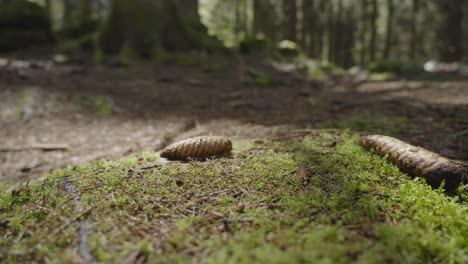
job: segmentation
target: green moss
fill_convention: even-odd
[[[267,87],[269,86],[271,82],[269,76],[265,73],[256,69],[250,68],[246,70],[248,71],[247,72],[248,82],[254,84],[255,86],[262,87]]]
[[[342,129],[347,129],[355,131],[362,131],[390,135],[400,135],[404,134],[411,135],[417,134],[419,131],[415,126],[411,124],[407,117],[399,116],[388,116],[378,115],[362,116],[356,115],[343,119],[335,121],[322,123],[321,127],[328,128],[332,128],[336,127]]]
[[[96,113],[102,115],[108,115],[112,113],[113,109],[111,102],[106,97],[100,96],[85,96],[78,94],[74,94],[71,98],[71,102],[75,104],[91,107],[94,111]]]
[[[418,74],[423,72],[422,64],[416,63],[418,62],[405,61],[387,60],[389,61],[381,60],[379,61],[373,62],[369,64],[368,69],[371,73],[382,73],[405,74]]]
[[[279,263],[290,262],[335,263],[429,263],[434,262],[463,263],[466,259],[468,224],[468,211],[465,203],[439,190],[434,190],[419,180],[411,179],[385,160],[355,145],[356,136],[346,134],[336,135],[318,133],[304,139],[291,142],[278,142],[243,140],[234,142],[233,157],[203,161],[177,162],[150,169],[140,170],[159,158],[158,153],[146,152],[141,157],[84,165],[53,172],[41,184],[17,187],[25,191],[0,194],[1,237],[0,258],[13,262],[23,262],[29,260],[59,262],[75,257],[78,243],[77,226],[72,224],[57,233],[56,229],[78,214],[72,203],[71,196],[58,187],[61,180],[66,176],[81,194],[81,206],[91,211],[78,220],[91,219],[94,228],[88,242],[93,256],[99,262],[114,262],[128,257],[132,254],[155,263],[175,262],[180,263],[200,262],[211,263]],[[307,163],[312,172],[309,186],[304,186],[295,171],[299,163]],[[236,210],[240,201],[245,205],[244,210]],[[330,147],[338,135],[341,143]]]

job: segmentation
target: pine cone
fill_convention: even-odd
[[[427,183],[433,187],[438,188],[444,179],[445,181],[445,189],[452,189],[457,188],[460,184],[466,171],[463,167],[437,154],[422,148],[411,145],[395,138],[379,135],[370,135],[359,138],[358,143],[367,149],[373,149],[381,156],[388,156],[389,160],[401,169],[411,175],[425,178]]]
[[[162,151],[161,156],[162,157],[170,159],[179,159],[183,160],[191,158],[206,158],[218,156],[223,156],[227,155],[231,152],[232,148],[232,143],[228,138],[215,136],[203,136],[201,137],[196,137],[180,141],[173,144],[167,147]]]

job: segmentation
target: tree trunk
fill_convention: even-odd
[[[333,3],[332,1],[328,1],[326,5],[326,29],[324,45],[324,49],[326,49],[324,53],[325,55],[325,59],[323,59],[327,62],[333,62],[334,60],[335,43],[334,16],[334,8]]]
[[[302,35],[303,41],[302,45],[307,54],[312,57],[316,57],[317,55],[315,51],[316,46],[315,44],[316,40],[315,39],[317,35],[315,31],[316,21],[316,14],[314,5],[315,1],[313,0],[303,0],[302,11],[303,15],[302,20],[303,18]]]
[[[412,8],[411,27],[410,45],[410,49],[409,56],[411,60],[415,60],[416,58],[416,51],[418,39],[418,34],[417,27],[419,14],[420,4],[419,0],[413,0],[412,4],[413,4]]]
[[[67,28],[72,26],[73,22],[72,12],[73,8],[72,0],[64,0],[63,3],[63,15],[62,24],[62,28]]]
[[[347,34],[344,19],[345,21],[344,15],[343,0],[338,0],[337,4],[337,8],[336,17],[334,20],[334,33],[333,52],[335,57],[334,59],[334,63],[340,66],[344,66],[344,56],[346,47],[345,44],[346,34]]]
[[[158,1],[146,0],[112,0],[110,14],[107,22],[101,34],[100,41],[100,46],[105,53],[116,54],[125,45],[129,46],[140,55],[144,57],[151,56],[151,52],[156,48],[161,48],[169,50],[179,50],[184,51],[204,48],[208,39],[207,31],[201,22],[198,12],[198,1],[176,0],[162,0]]]
[[[368,1],[366,0],[361,0],[361,19],[360,40],[360,46],[361,44],[360,51],[360,63],[363,67],[366,64],[367,60],[367,35],[368,15],[368,10],[367,12],[368,6]]]
[[[389,60],[390,56],[392,43],[393,33],[393,28],[394,8],[394,1],[392,0],[387,0],[387,7],[388,11],[386,27],[386,33],[384,50],[383,55],[383,59],[385,60]]]
[[[84,23],[91,20],[92,14],[92,10],[91,1],[89,0],[80,0],[80,7],[79,9],[80,13],[79,15],[80,23]]]
[[[285,32],[285,38],[292,41],[297,41],[297,7],[296,0],[283,0],[283,8],[285,16],[285,26],[284,24]]]
[[[345,33],[343,43],[344,50],[343,53],[343,66],[345,67],[349,67],[353,65],[355,63],[353,55],[355,43],[355,38],[356,25],[355,18],[353,15],[353,10],[349,9],[346,14],[345,19],[343,25],[343,30]]]
[[[376,51],[377,31],[377,25],[378,11],[378,7],[377,0],[371,0],[371,10],[369,18],[370,20],[370,30],[369,51],[369,58],[370,62],[376,61],[375,60]]]
[[[279,41],[277,31],[276,15],[274,11],[274,7],[269,0],[254,0],[254,16],[253,29],[255,34],[264,34],[268,38],[274,41]]]
[[[461,61],[463,57],[462,35],[463,31],[463,8],[462,8],[464,0],[446,0],[442,1],[438,1],[440,7],[443,14],[443,21],[439,33],[440,42],[439,47],[439,55],[441,60],[447,62]]]

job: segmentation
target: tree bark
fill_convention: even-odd
[[[329,62],[333,62],[334,60],[335,34],[334,19],[334,8],[333,3],[332,1],[328,1],[326,5],[326,31],[325,35],[326,37],[326,41],[324,41],[324,45],[326,49],[325,55],[326,55],[325,61]]]
[[[148,0],[112,0],[110,15],[100,37],[100,46],[105,53],[116,54],[124,45],[128,45],[140,55],[144,57],[150,56],[154,48],[162,48],[168,50],[178,50],[183,51],[200,49],[204,48],[205,40],[209,39],[206,29],[200,20],[198,12],[198,1],[186,0],[160,0],[156,1]]]
[[[447,62],[461,61],[463,57],[462,35],[463,33],[463,8],[462,8],[464,0],[444,0],[442,1],[438,1],[440,7],[443,15],[443,21],[439,30],[439,36],[440,40],[439,47],[439,55],[441,60]]]
[[[363,67],[367,62],[367,35],[368,15],[368,11],[367,13],[368,5],[368,1],[366,0],[361,0],[361,7],[360,5],[361,11],[361,19],[360,40],[360,45],[361,43],[360,52],[360,63]]]
[[[369,58],[370,62],[371,62],[375,61],[377,38],[377,25],[378,11],[378,7],[377,0],[371,0],[371,11],[369,17],[370,21],[370,30],[369,51]]]
[[[417,27],[419,14],[420,6],[420,1],[418,0],[413,0],[412,5],[412,9],[411,26],[410,47],[409,56],[411,60],[415,60],[416,58],[416,52],[418,37],[418,31]]]
[[[394,1],[392,0],[387,0],[387,6],[388,12],[386,26],[386,30],[385,45],[383,54],[383,58],[384,60],[388,60],[390,56],[392,43],[393,33],[393,29],[394,9]]]
[[[283,8],[285,16],[285,21],[284,25],[285,31],[285,37],[289,40],[293,41],[297,41],[297,7],[296,0],[283,0]]]
[[[71,0],[64,0],[63,3],[63,11],[62,28],[66,28],[71,27],[71,26],[73,23],[73,19],[72,15],[73,5]]]
[[[303,21],[303,25],[302,29],[303,31],[302,35],[303,41],[302,45],[307,54],[312,57],[317,57],[316,50],[316,37],[317,35],[315,31],[316,21],[316,16],[318,15],[315,11],[315,5],[314,7],[315,1],[313,0],[305,0],[302,5]]]
[[[279,41],[276,19],[276,15],[274,11],[274,7],[270,1],[271,0],[254,0],[254,13],[253,30],[255,34],[263,34],[271,40],[275,41]]]

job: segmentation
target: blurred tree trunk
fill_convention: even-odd
[[[333,3],[332,1],[328,1],[325,6],[326,10],[326,27],[324,45],[325,53],[324,51],[325,59],[323,59],[327,62],[333,62],[334,60],[334,53],[335,49],[334,48],[335,38],[334,31],[335,33],[334,26],[334,8]]]
[[[285,38],[292,41],[297,41],[297,5],[296,0],[283,0],[283,7],[285,18],[284,26],[285,30]]]
[[[355,64],[354,56],[353,55],[355,43],[356,22],[353,13],[353,9],[348,9],[346,12],[343,23],[344,38],[343,43],[344,50],[343,53],[343,62],[342,66],[347,67],[349,67]]]
[[[81,23],[86,22],[91,20],[92,16],[92,5],[91,0],[80,0],[80,6],[79,10],[80,12],[79,17]]]
[[[314,5],[315,1],[313,0],[305,0],[302,5],[303,19],[303,25],[302,29],[303,31],[302,35],[303,37],[302,44],[304,49],[309,56],[313,57],[317,56],[315,48],[316,48],[316,41],[315,39],[317,35],[315,31],[316,23],[316,14]]]
[[[335,64],[342,66],[344,65],[344,57],[345,49],[348,49],[345,45],[345,41],[346,37],[345,36],[347,33],[345,29],[343,12],[343,0],[337,0],[337,6],[336,17],[333,24],[334,28],[333,46],[334,60],[333,60]]]
[[[236,0],[235,19],[235,29],[234,27],[236,42],[239,43],[241,42],[241,37],[242,27],[241,4],[241,0]]]
[[[464,41],[463,47],[468,47],[468,15],[465,15],[463,18],[463,25],[465,25],[463,29],[464,30],[463,37],[464,35],[463,43]],[[464,50],[464,62],[468,64],[468,50]],[[464,14],[468,14],[468,1],[465,1],[464,10]]]
[[[440,40],[439,47],[439,55],[441,60],[446,62],[461,61],[463,57],[462,35],[463,33],[463,8],[464,0],[444,0],[442,1],[438,1],[439,6],[443,15],[443,19],[439,33]]]
[[[161,48],[169,50],[194,50],[206,47],[212,39],[208,37],[206,27],[201,23],[198,11],[198,1],[176,0],[162,0],[158,1],[146,0],[112,0],[110,13],[100,37],[100,46],[104,52],[114,54],[118,53],[123,46],[127,45],[140,55],[146,57],[151,56],[152,51],[156,48]]]
[[[375,61],[376,49],[377,45],[377,29],[378,9],[378,5],[377,0],[371,0],[369,19],[370,25],[370,29],[369,50],[369,61],[371,62]]]
[[[277,20],[276,14],[274,8],[275,8],[272,4],[270,0],[254,0],[254,30],[253,28],[255,34],[263,33],[266,37],[274,41],[279,41],[276,18]]]
[[[361,23],[360,36],[360,63],[363,67],[367,62],[367,35],[368,15],[368,1],[366,0],[361,0],[360,6],[361,12],[361,20],[360,25]]]
[[[51,5],[51,0],[45,0],[44,5],[44,7],[50,20],[52,20]],[[1,0],[0,1],[1,3]]]
[[[62,28],[66,28],[71,27],[71,26],[73,23],[73,19],[72,15],[73,11],[73,7],[72,0],[63,0],[63,23]]]
[[[387,16],[386,29],[385,43],[383,55],[383,59],[385,60],[389,60],[391,51],[391,48],[393,40],[392,41],[393,35],[393,29],[394,9],[395,9],[393,0],[387,0],[387,8],[388,12]]]
[[[410,49],[409,56],[411,60],[415,60],[416,58],[416,53],[418,38],[418,31],[417,27],[419,14],[420,6],[420,1],[418,0],[413,0],[412,5],[412,15],[411,20],[410,45]]]

